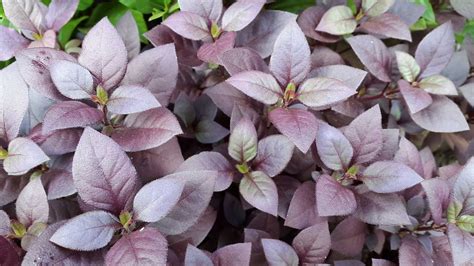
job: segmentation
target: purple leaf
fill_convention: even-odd
[[[2,254],[0,254],[0,264],[5,265],[20,265],[21,261],[16,249],[16,248],[12,242],[11,242],[6,238],[2,236],[0,236],[0,250],[2,250]]]
[[[273,76],[269,74],[263,72],[257,71],[244,71],[246,72],[241,72],[233,76],[226,80],[227,83],[233,86],[245,94],[257,100],[258,101],[268,105],[272,105],[276,103],[283,95],[281,88]]]
[[[13,178],[9,178],[6,173],[2,170],[0,170],[0,206],[3,206],[16,200],[19,194],[23,188],[29,182],[29,178],[25,176],[21,176]]]
[[[167,106],[171,94],[176,85],[178,70],[178,64],[174,44],[167,44],[146,51],[137,56],[128,64],[127,71],[121,85],[139,85],[148,89],[154,94],[157,99],[163,106]]]
[[[309,73],[308,77],[322,77],[334,79],[338,80],[342,82],[347,86],[353,90],[357,90],[365,78],[368,73],[357,68],[352,67],[344,65],[336,64],[338,65],[333,65],[325,66],[314,69]],[[340,75],[340,73],[344,73],[344,75]]]
[[[47,112],[46,112],[42,129],[43,133],[47,134],[48,133],[55,130],[72,128],[89,126],[101,122],[104,116],[103,112],[96,108],[88,106],[88,105],[78,101],[66,101],[64,102],[60,102],[50,107]]]
[[[191,12],[199,15],[212,21],[217,22],[220,17],[222,12],[223,6],[222,0],[178,0],[179,5],[181,11]]]
[[[292,245],[299,257],[300,262],[303,264],[314,264],[323,263],[329,253],[331,245],[331,240],[327,221],[316,224],[301,231],[294,239]]]
[[[77,216],[71,219],[62,226],[51,236],[50,241],[60,246],[70,249],[82,251],[90,251],[99,249],[105,246],[110,242],[117,227],[120,225],[115,217],[110,213],[103,211],[92,211]]]
[[[350,8],[342,5],[338,5],[330,8],[322,17],[316,29],[316,30],[328,33],[334,35],[342,35],[349,34],[353,33],[357,26],[357,22],[354,17]]]
[[[296,22],[291,22],[282,30],[275,43],[274,48],[270,62],[270,69],[280,84],[285,87],[290,83],[298,84],[304,80],[309,72],[311,67],[310,54],[310,49],[305,36]]]
[[[168,214],[176,204],[180,198],[184,187],[184,184],[171,179],[158,179],[147,184],[138,191],[135,197],[133,204],[134,218],[146,222],[157,222]]]
[[[221,140],[226,137],[229,133],[228,129],[215,122],[211,120],[203,120],[197,124],[195,130],[195,136],[197,140],[201,143],[208,144],[215,143]]]
[[[120,19],[117,23],[116,28],[123,41],[127,51],[127,57],[129,61],[137,56],[140,52],[140,35],[137,24],[131,12],[127,11]]]
[[[450,3],[456,12],[462,15],[468,19],[473,19],[474,17],[474,6],[472,2],[468,0],[451,0]]]
[[[263,10],[254,21],[241,31],[239,33],[237,41],[237,46],[244,46],[252,49],[259,53],[262,58],[265,58],[271,55],[273,50],[274,44],[280,33],[289,23],[296,20],[296,15],[288,12],[272,10]]]
[[[222,29],[225,31],[240,31],[252,22],[258,14],[262,8],[266,1],[264,0],[241,0],[232,4],[224,13],[222,17]]]
[[[222,64],[225,68],[228,73],[232,76],[245,71],[252,71],[252,70],[261,72],[270,73],[267,65],[265,62],[256,51],[246,48],[235,48],[225,52],[221,55],[220,60]]]
[[[432,259],[429,253],[421,243],[415,237],[411,235],[406,235],[408,236],[403,237],[399,251],[399,261],[400,265],[432,265]]]
[[[422,79],[419,83],[419,87],[424,90],[431,94],[456,96],[458,95],[455,84],[452,81],[445,77],[441,75],[435,75]]]
[[[334,178],[328,175],[323,175],[318,178],[316,186],[316,193],[317,210],[319,215],[324,216],[336,216],[347,215],[352,213],[356,210],[357,206],[356,201],[354,194],[350,189],[345,187],[341,184],[337,182]]]
[[[366,72],[359,69],[348,67],[344,65],[344,61],[341,56],[330,48],[323,46],[315,46],[311,55],[311,66],[312,70],[324,67],[336,65],[342,65],[343,67],[347,67],[347,69],[351,69],[359,73],[363,73],[362,79],[366,76]],[[355,86],[358,87],[360,83]],[[355,73],[350,73],[353,74]]]
[[[0,41],[0,61],[5,61],[11,59],[18,52],[28,47],[29,41],[20,34],[16,30],[9,28],[0,25],[0,35],[3,37]]]
[[[368,192],[363,194],[358,194],[356,198],[358,207],[354,215],[358,219],[369,224],[380,225],[396,225],[411,224],[405,206],[397,194],[379,194],[372,192]]]
[[[148,89],[140,86],[129,85],[125,85],[119,87],[113,91],[107,103],[107,107],[110,112],[117,114],[126,114],[137,113],[160,107],[160,104],[153,95]]]
[[[44,22],[48,29],[52,29],[57,32],[72,18],[78,6],[79,0],[63,1],[65,0],[53,0],[50,4],[47,12],[44,18]]]
[[[373,266],[396,266],[396,264],[390,261],[382,259],[374,259],[374,257],[371,261]]]
[[[317,121],[314,115],[306,110],[296,109],[291,109],[277,108],[269,113],[269,119],[272,123],[281,133],[289,138],[295,145],[302,152],[306,153],[315,140],[317,131]]]
[[[446,66],[449,62],[454,52],[454,45],[455,43],[453,30],[451,22],[447,22],[430,32],[418,45],[415,55],[416,60],[422,69],[421,78],[428,77],[440,73]]]
[[[197,55],[199,59],[205,62],[216,64],[221,64],[220,59],[221,55],[225,52],[230,50],[234,47],[235,43],[236,33],[234,32],[225,32],[216,40],[212,43],[204,43],[198,51]]]
[[[245,117],[238,122],[236,126],[233,130],[231,134],[229,139],[228,152],[231,157],[235,160],[240,163],[248,162],[254,158],[257,154],[257,146],[258,138],[256,130],[254,125],[251,120]]]
[[[0,142],[4,142],[7,143],[17,137],[24,117],[29,105],[28,92],[28,88],[21,77],[18,64],[14,63],[0,71]]]
[[[362,222],[357,219],[350,216],[339,223],[334,229],[331,234],[331,249],[345,256],[354,257],[361,253],[364,246],[366,240],[367,228],[366,224]]]
[[[166,264],[168,247],[166,238],[160,234],[158,230],[151,228],[145,228],[123,236],[113,245],[107,253],[105,260],[105,265],[140,265],[147,264],[162,265]]]
[[[118,84],[124,76],[127,66],[127,50],[118,32],[117,31],[107,18],[104,18],[91,29],[85,37],[82,44],[82,51],[78,59],[79,63],[91,71],[91,72],[98,81],[99,85],[103,86],[107,90],[109,90]]]
[[[291,201],[286,218],[284,225],[288,227],[299,229],[303,229],[326,220],[325,218],[319,217],[317,211],[315,193],[315,186],[314,182],[310,181],[306,181],[296,190]]]
[[[251,172],[245,175],[240,182],[239,189],[241,194],[243,198],[253,206],[258,209],[262,211],[270,214],[277,217],[278,205],[278,195],[276,186],[273,180],[267,175],[263,172],[259,171],[254,171],[256,172]]]
[[[430,94],[425,91],[421,89],[412,87],[409,83],[404,80],[399,80],[398,83],[399,88],[405,102],[409,109],[410,113],[414,114],[419,112],[425,109],[433,103],[433,99]]]
[[[411,42],[412,40],[410,30],[403,20],[401,20],[398,16],[388,13],[386,13],[379,16],[369,18],[369,19],[361,24],[360,29],[372,34],[383,36],[385,37],[408,41]]]
[[[316,141],[317,151],[320,158],[326,166],[333,170],[342,170],[347,169],[350,165],[353,155],[353,149],[348,139],[337,129],[325,123],[320,123],[316,137]]]
[[[376,17],[381,15],[390,9],[390,7],[394,4],[395,0],[376,0],[374,1],[362,1],[362,9],[366,15],[372,17]]]
[[[42,129],[42,123],[33,129],[29,136],[29,138],[39,145],[42,150],[49,156],[59,155],[63,155],[67,153],[74,152],[84,129],[79,128],[75,128],[59,130],[54,131],[47,134],[43,134]]]
[[[417,172],[420,176],[424,175],[423,163],[421,159],[420,154],[418,150],[414,144],[409,141],[404,137],[402,137],[399,144],[399,149],[396,153],[394,159],[394,160],[403,164],[404,164]]]
[[[279,200],[278,201],[279,204],[278,208],[278,212],[279,216],[285,219],[287,215],[288,209],[290,205],[291,200],[300,183],[297,179],[287,176],[278,176],[274,178],[278,191]]]
[[[329,34],[329,33],[318,31],[316,29],[321,19],[326,12],[326,9],[320,6],[313,6],[304,10],[298,17],[297,21],[305,35],[312,39],[322,42],[331,43],[336,42],[341,38],[338,36]]]
[[[236,244],[228,245],[224,247],[220,248],[212,254],[212,258],[213,262],[217,265],[227,265],[232,266],[249,265],[250,261],[252,245],[251,243],[238,243]]]
[[[184,262],[184,265],[213,265],[213,263],[210,257],[210,255],[203,251],[189,244],[188,243],[186,250]]]
[[[474,160],[470,159],[465,165],[463,169],[459,173],[454,184],[453,189],[452,195],[454,200],[462,204],[462,209],[460,214],[465,215],[474,215],[474,196],[473,192],[474,184]]]
[[[469,130],[469,127],[463,114],[457,105],[451,100],[445,96],[432,95],[433,103],[426,108],[416,113],[411,115],[412,118],[416,124],[423,128],[433,132],[447,133],[448,132],[457,132]]]
[[[437,178],[431,179],[424,180],[421,184],[426,194],[431,214],[432,217],[436,224],[443,224],[443,215],[444,211],[448,206],[450,190],[449,188],[449,184],[447,181]]]
[[[455,51],[449,63],[440,74],[446,77],[454,83],[456,87],[463,85],[466,81],[469,75],[470,64],[469,62],[468,53],[466,49],[461,49],[463,50]]]
[[[95,94],[93,86],[93,78],[89,71],[83,67],[78,64],[65,60],[55,60],[50,66],[50,70],[51,78],[54,84],[60,93],[68,98],[77,100],[82,99],[90,99],[91,95]]]
[[[88,127],[85,130],[81,138],[74,156],[72,169],[73,173],[73,179],[79,195],[84,202],[97,208],[112,212],[117,215],[123,210],[128,210],[131,205],[134,196],[140,184],[136,171],[126,153],[121,150],[120,146],[108,137]]]
[[[163,25],[167,26],[175,32],[180,35],[186,38],[193,40],[203,40],[211,38],[210,31],[207,22],[205,18],[197,14],[189,12],[183,11],[175,13],[163,21]]]
[[[163,107],[158,108],[135,114],[128,115],[125,119],[123,128],[119,128],[113,131],[111,138],[115,141],[127,152],[134,152],[154,148],[164,144],[173,137],[182,133],[182,131],[178,121],[174,115],[167,109]]]
[[[235,172],[234,168],[227,160],[224,156],[219,153],[215,152],[202,152],[187,159],[176,171],[178,172],[182,171],[201,170],[208,170],[217,171],[218,173],[215,186],[214,191],[223,191],[227,189],[231,184],[234,178]]]
[[[2,210],[0,210],[0,236],[5,236],[11,233],[11,227],[10,218],[6,212]]]
[[[206,210],[200,217],[193,226],[189,227],[186,231],[178,235],[168,236],[167,238],[170,246],[175,243],[188,242],[193,245],[199,245],[207,236],[213,227],[217,217],[217,211],[213,207],[209,206]]]
[[[297,92],[298,98],[303,104],[312,108],[319,109],[327,107],[341,102],[345,100],[356,93],[356,91],[348,87],[340,81],[335,79],[322,77],[307,79],[300,87]]]
[[[370,35],[360,35],[358,36],[351,37],[347,39],[347,40],[357,56],[367,69],[378,79],[382,81],[389,82],[391,81],[390,75],[391,61],[391,56],[389,51],[383,42],[376,38]]]
[[[449,239],[449,243],[451,247],[454,265],[469,265],[474,259],[474,237],[469,232],[463,231],[453,224],[448,224],[448,229],[447,234]]]
[[[376,105],[360,115],[351,122],[344,130],[344,134],[352,145],[354,149],[354,153],[353,160],[359,164],[368,162],[375,158],[381,149],[383,140],[382,133],[382,122],[381,113],[379,105]]]
[[[39,165],[49,160],[48,156],[31,140],[26,138],[16,138],[9,143],[8,150],[8,156],[3,162],[3,167],[6,172],[10,175],[22,175],[26,173],[30,170]]]
[[[28,85],[42,95],[54,100],[64,100],[66,99],[56,88],[51,78],[49,69],[52,63],[56,60],[66,60],[72,62],[76,62],[76,59],[67,53],[53,49],[47,48],[32,48],[21,51],[16,57],[22,77]]]
[[[183,192],[178,202],[172,210],[167,216],[156,223],[157,227],[163,234],[172,235],[181,234],[194,224],[205,211],[208,206],[214,191],[215,182],[217,177],[217,171],[188,171],[184,172],[180,172],[167,176],[161,179],[170,179],[176,182],[180,181],[185,182]]]
[[[77,191],[74,185],[72,174],[72,156],[59,157],[61,158],[56,159],[51,167],[43,176],[44,183],[47,190],[48,200],[52,200],[60,198],[69,196],[75,194]]]
[[[293,152],[294,147],[293,143],[288,140],[288,138],[282,135],[271,135],[259,141],[257,151],[257,156],[253,162],[252,169],[257,171],[261,171],[265,173],[271,177],[275,176],[282,172],[286,167],[291,159]]]
[[[49,211],[48,201],[46,193],[44,189],[41,181],[41,177],[38,176],[31,179],[29,183],[25,186],[19,195],[16,204],[16,212],[18,221],[20,222],[28,228],[31,225],[35,223],[47,223],[48,219]]]
[[[270,266],[282,265],[295,266],[299,265],[299,260],[298,256],[295,251],[291,246],[284,242],[279,240],[273,239],[263,239],[261,240],[265,256],[267,261]]]
[[[411,187],[423,181],[423,178],[418,175],[414,170],[403,164],[393,161],[380,161],[372,164],[366,168],[361,179],[370,190],[379,193],[387,193],[398,192]]]
[[[416,23],[421,16],[422,16],[425,11],[425,9],[424,5],[415,3],[410,1],[411,0],[397,0],[399,1],[394,1],[394,3],[390,9],[389,12],[395,15],[396,15],[406,23],[406,25],[411,26]]]
[[[6,16],[10,22],[18,28],[25,31],[40,33],[41,29],[43,17],[43,9],[40,2],[32,0],[12,0],[10,1],[3,1],[3,8]]]

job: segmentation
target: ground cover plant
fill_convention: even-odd
[[[470,0],[235,0],[122,0],[118,1],[60,0],[2,0],[0,19],[0,265],[364,265],[474,265],[474,257],[474,122],[474,3]]]

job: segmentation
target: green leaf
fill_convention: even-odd
[[[314,6],[314,0],[297,0],[299,1],[291,0],[279,0],[274,3],[270,4],[269,7],[270,9],[274,9],[292,12],[295,13],[299,13],[305,9],[309,7]]]
[[[448,207],[447,214],[447,218],[449,223],[456,223],[457,218],[461,211],[463,206],[462,205],[462,204],[456,201],[452,201],[449,205]]]
[[[70,40],[73,33],[80,23],[88,18],[88,16],[82,16],[84,17],[77,18],[70,21],[66,24],[63,26],[58,35],[58,40],[60,44],[64,47],[69,40]]]
[[[97,5],[94,9],[87,23],[88,26],[91,27],[96,24],[99,20],[106,16],[108,17],[112,24],[116,24],[121,17],[125,14],[128,9],[127,7],[117,2],[111,2],[107,3],[102,3]]]
[[[399,71],[402,76],[406,81],[411,82],[415,81],[421,70],[420,67],[416,61],[412,56],[407,53],[399,51],[395,52],[396,56],[396,59]]]
[[[153,9],[163,9],[165,6],[165,1],[163,0],[119,0],[119,2],[131,9],[133,9],[140,12],[140,13],[147,14],[151,14],[153,11]]]
[[[430,2],[430,0],[414,0],[415,3],[422,5],[425,7],[425,11],[422,17],[426,26],[431,27],[437,26],[437,24],[435,14],[432,6]]]
[[[457,220],[456,225],[461,229],[468,232],[473,233],[474,233],[474,216],[470,215],[461,215]]]
[[[152,16],[149,17],[148,21],[150,21],[158,19],[164,16],[166,13],[165,11],[158,9],[154,9],[152,13]]]
[[[355,1],[353,0],[347,0],[347,6],[352,10],[352,14],[355,15],[356,15],[357,11],[357,7]]]
[[[83,11],[89,8],[94,2],[93,0],[80,0],[80,2],[79,2],[77,10],[79,11]]]

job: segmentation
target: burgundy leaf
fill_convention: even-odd
[[[79,0],[64,1],[58,0],[53,0],[48,7],[48,10],[44,18],[47,29],[52,29],[58,32],[73,16],[78,6]]]
[[[369,19],[361,24],[360,29],[373,34],[395,39],[404,40],[411,42],[412,40],[410,30],[403,20],[401,20],[398,16],[388,13],[386,13],[379,16],[369,18]]]
[[[196,125],[195,130],[195,136],[197,140],[201,143],[208,144],[215,143],[221,140],[229,134],[229,130],[217,123],[217,122],[209,120],[202,120]]]
[[[225,31],[240,31],[253,21],[258,14],[262,8],[266,1],[264,0],[241,0],[232,4],[224,13],[222,17],[222,29]]]
[[[222,82],[214,86],[206,89],[204,93],[211,98],[215,105],[224,113],[228,116],[231,117],[234,106],[245,105],[251,104],[253,100],[243,93],[228,83],[226,82]]]
[[[269,68],[265,62],[257,52],[251,49],[245,48],[235,48],[225,52],[221,55],[220,60],[222,64],[230,75],[235,75],[241,72],[248,71],[258,71],[262,72],[269,73]]]
[[[327,66],[338,65],[344,65],[344,61],[341,56],[330,48],[323,46],[315,46],[311,55],[311,66],[312,70],[323,67]],[[351,68],[356,71],[364,73],[363,75],[365,78],[366,72],[355,68]],[[347,68],[350,69],[350,67]]]
[[[197,55],[199,59],[205,62],[216,64],[221,64],[220,58],[223,53],[232,49],[235,45],[236,33],[234,32],[224,32],[218,39],[212,43],[206,43],[202,45],[198,51]]]
[[[69,196],[75,194],[77,191],[74,185],[72,174],[72,156],[64,156],[56,159],[51,167],[43,176],[44,183],[47,190],[48,200],[52,200],[60,198]]]
[[[51,236],[50,241],[60,246],[70,249],[82,251],[90,251],[99,249],[107,245],[111,240],[115,231],[119,224],[116,217],[109,213],[104,211],[92,211],[77,216],[71,219],[63,225]]]
[[[336,170],[343,170],[347,169],[350,165],[353,155],[353,149],[348,139],[337,129],[325,123],[320,123],[318,129],[316,137],[316,145],[318,154],[320,158],[325,165],[331,169]]]
[[[26,176],[22,176],[11,178],[8,177],[6,173],[2,170],[0,170],[0,206],[3,206],[16,200],[19,194],[23,188],[29,182],[29,178]]]
[[[5,61],[11,59],[18,52],[28,47],[29,41],[20,34],[16,30],[9,28],[0,25],[0,35],[3,37],[0,41],[0,61]]]
[[[20,222],[28,228],[31,225],[35,223],[47,223],[48,219],[49,211],[48,201],[47,196],[42,184],[40,177],[36,177],[31,179],[29,183],[25,186],[19,195],[16,204],[16,212],[19,223]]]
[[[404,80],[399,80],[398,83],[399,88],[405,102],[408,107],[409,111],[413,114],[417,113],[424,109],[425,109],[433,103],[433,99],[430,94],[425,91],[421,89],[412,87],[409,83]]]
[[[153,95],[148,89],[140,86],[125,85],[119,87],[113,91],[107,103],[107,107],[110,112],[117,114],[126,114],[137,113],[160,107],[160,104]]]
[[[44,135],[42,131],[42,124],[40,124],[33,129],[29,136],[29,138],[39,145],[42,150],[49,156],[59,155],[63,155],[67,153],[74,152],[84,129],[79,128],[65,129],[61,130],[57,130]]]
[[[182,131],[178,121],[174,115],[167,109],[163,107],[160,107],[143,112],[129,115],[124,119],[124,128],[119,128],[113,131],[111,138],[121,146],[126,152],[133,152],[145,150],[157,147],[164,144],[173,137],[182,133]]]
[[[117,215],[123,210],[128,210],[131,205],[134,196],[140,184],[136,171],[126,153],[121,150],[120,146],[108,137],[90,128],[86,128],[81,138],[74,156],[72,169],[74,182],[79,195],[84,202],[97,208],[110,211]]]
[[[180,11],[172,15],[165,20],[163,24],[167,26],[175,32],[180,35],[186,38],[193,40],[201,40],[208,39],[211,37],[208,25],[206,19],[197,14],[189,12],[184,11]]]
[[[16,138],[9,143],[8,150],[8,154],[7,158],[3,162],[3,167],[6,172],[10,175],[21,175],[25,174],[30,170],[39,165],[49,160],[49,157],[42,151],[40,147],[31,140],[27,138]]]
[[[252,243],[239,243],[237,244],[229,245],[221,248],[216,251],[212,254],[212,259],[215,264],[220,265],[238,266],[243,265],[249,265],[252,246]]]
[[[358,207],[354,215],[358,219],[369,224],[380,225],[396,225],[411,224],[405,206],[397,194],[379,194],[372,192],[368,192],[366,193],[357,195],[356,198]]]
[[[212,21],[217,22],[221,15],[223,7],[222,1],[220,0],[178,0],[179,5],[181,11],[191,12],[199,15]]]
[[[352,213],[356,210],[357,206],[356,200],[354,194],[350,189],[345,187],[336,181],[333,177],[327,175],[323,175],[318,178],[316,186],[316,193],[317,210],[319,215],[324,216],[336,216],[347,215]]]
[[[241,194],[243,198],[253,206],[258,209],[262,211],[270,214],[277,217],[278,205],[278,194],[276,186],[273,180],[267,175],[263,172],[259,171],[255,171],[245,175],[240,182],[239,189]]]
[[[349,257],[354,257],[361,253],[365,243],[366,239],[367,228],[366,224],[362,222],[357,219],[350,216],[339,223],[331,233],[331,249],[339,253]]]
[[[129,61],[137,56],[140,52],[140,35],[138,27],[136,22],[131,12],[126,12],[120,19],[116,24],[116,28],[123,41],[127,51],[127,57]]]
[[[383,42],[376,38],[370,35],[360,35],[346,39],[360,60],[370,72],[378,79],[382,81],[389,82],[391,81],[390,75],[391,57],[389,52],[387,48]]]
[[[285,87],[290,83],[298,84],[304,80],[309,72],[311,67],[310,56],[310,49],[304,34],[299,27],[297,23],[291,22],[281,32],[275,43],[274,48],[270,62],[270,69],[280,84]]]
[[[290,204],[284,225],[288,227],[299,229],[303,229],[311,226],[320,222],[325,221],[325,218],[319,217],[317,210],[315,194],[315,183],[311,181],[307,181],[301,185],[295,192]]]
[[[292,198],[300,183],[297,179],[287,176],[278,176],[273,179],[277,187],[278,191],[279,200],[278,201],[279,206],[278,207],[278,213],[281,218],[286,219],[287,214],[290,204]]]
[[[282,96],[282,91],[279,85],[273,76],[269,74],[263,72],[257,71],[245,71],[237,74],[226,80],[226,82],[238,89],[238,90],[260,102],[269,105],[275,104]]]
[[[84,127],[98,123],[103,119],[104,115],[102,111],[98,109],[78,101],[66,101],[64,102],[60,102],[50,107],[46,113],[45,116],[42,128],[43,133],[47,134],[52,131],[62,129],[74,128],[79,127]]]
[[[254,170],[261,171],[272,177],[276,176],[284,170],[289,162],[293,154],[293,150],[294,146],[288,139],[288,138],[282,135],[271,135],[259,141],[257,151],[257,155],[254,161],[252,167]]]
[[[0,236],[0,250],[2,250],[2,252],[0,255],[0,264],[5,265],[20,265],[21,261],[16,249],[15,250],[14,244],[10,242],[6,237]]]
[[[273,239],[263,239],[261,240],[265,256],[267,261],[270,266],[282,265],[295,266],[299,265],[299,260],[298,256],[295,251],[291,246],[284,242],[279,240]]]
[[[51,78],[54,84],[61,94],[69,98],[74,99],[90,99],[94,93],[93,82],[93,78],[89,71],[83,67],[76,63],[65,60],[54,60],[50,67]]]
[[[123,236],[113,245],[107,253],[105,260],[105,265],[142,265],[147,264],[162,265],[166,264],[168,247],[166,238],[160,234],[158,230],[151,228],[145,228]]]
[[[293,240],[292,245],[299,257],[300,262],[304,264],[316,264],[324,262],[326,258],[329,253],[331,245],[331,240],[327,221],[316,224],[301,231]]]
[[[91,71],[91,72],[98,81],[100,85],[109,90],[118,84],[124,76],[127,66],[127,50],[118,32],[117,31],[107,18],[103,18],[90,30],[84,39],[81,53],[78,59],[79,63]]]
[[[193,226],[189,227],[186,231],[178,235],[168,236],[167,238],[170,246],[175,243],[179,243],[183,241],[188,242],[193,245],[199,245],[207,236],[213,227],[217,217],[217,211],[213,207],[209,206],[206,210],[200,217]]]
[[[297,109],[293,109],[277,108],[269,113],[269,119],[272,123],[281,133],[289,138],[296,146],[302,152],[306,153],[315,140],[317,131],[317,121],[314,115],[310,112],[305,110]]]

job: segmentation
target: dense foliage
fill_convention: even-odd
[[[470,128],[474,121],[474,2],[470,0],[280,0],[273,1],[259,0],[125,0],[115,1],[55,0],[3,0],[0,11],[0,124],[0,265],[312,265],[328,263],[338,265],[474,265],[474,131]]]

